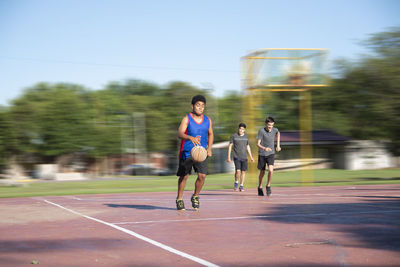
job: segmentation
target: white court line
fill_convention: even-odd
[[[45,202],[47,203],[68,211],[75,214],[94,221],[101,223],[121,231],[133,236],[144,241],[163,249],[175,254],[193,261],[203,265],[206,266],[213,266],[217,267],[219,266],[212,263],[197,257],[191,255],[168,246],[139,234],[111,223],[106,222],[96,218],[85,215],[73,210],[67,208],[60,205],[44,199]]]
[[[288,217],[312,217],[317,216],[342,215],[346,215],[350,214],[352,215],[356,214],[387,213],[393,213],[400,212],[400,210],[388,210],[386,211],[375,211],[355,212],[351,211],[347,212],[327,213],[315,213],[311,214],[309,213],[299,214],[277,215],[260,215],[250,216],[230,217],[208,218],[196,219],[174,220],[158,220],[148,221],[126,222],[119,222],[113,223],[114,225],[133,224],[160,223],[179,222],[183,222],[204,221],[208,221],[231,220],[251,219],[258,218],[265,218]]]

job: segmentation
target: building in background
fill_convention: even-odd
[[[352,170],[375,169],[396,167],[397,163],[384,142],[380,141],[360,140],[352,140],[345,136],[340,135],[331,130],[312,130],[313,159],[305,162],[312,162],[313,169],[319,169],[330,168]],[[300,135],[299,131],[281,131],[281,142],[282,152],[276,154],[275,166],[275,170],[297,170],[304,166],[304,161],[301,160],[300,149]],[[210,172],[214,173],[229,172],[234,172],[234,165],[226,162],[229,141],[218,143],[213,145],[213,156],[211,159],[211,165]],[[251,151],[255,153],[258,151]]]

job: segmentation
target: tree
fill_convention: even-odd
[[[76,151],[88,146],[91,140],[93,132],[93,128],[90,111],[87,102],[87,92],[79,86],[67,84],[57,84],[53,85],[44,83],[40,83],[27,90],[24,95],[14,101],[10,111],[12,120],[16,130],[16,137],[18,141],[18,148],[21,153],[35,153],[51,160],[60,155]]]
[[[400,129],[400,28],[394,28],[390,31],[374,34],[363,43],[372,50],[373,54],[362,58],[359,62],[353,63],[342,61],[337,64],[341,72],[341,77],[333,79],[330,87],[313,92],[313,114],[316,114],[314,127],[334,127],[338,132],[358,139],[387,140],[391,142],[395,155],[400,155],[400,142],[397,137]]]
[[[10,118],[10,114],[8,110],[1,110],[0,113],[0,172],[5,168],[7,164],[7,160],[16,150],[16,143],[15,132]]]
[[[218,100],[218,123],[214,123],[214,133],[216,142],[227,141],[230,139],[231,134],[237,132],[238,126],[242,121],[242,99],[241,95],[235,92],[230,92]]]

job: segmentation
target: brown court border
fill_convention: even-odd
[[[255,189],[248,189],[244,192],[234,192],[230,190],[203,191],[200,197],[201,206],[199,212],[191,209],[189,200],[191,192],[185,191],[184,198],[187,211],[175,211],[175,192],[61,196],[0,199],[0,266],[26,266],[35,262],[42,266],[202,266],[198,262],[178,255],[117,229],[121,228],[145,237],[181,252],[219,266],[399,266],[400,259],[400,185],[353,186],[300,187],[294,188],[274,188],[271,197],[258,197]],[[115,228],[101,222],[112,224]]]

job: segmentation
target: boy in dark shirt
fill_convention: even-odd
[[[264,195],[262,187],[262,183],[265,172],[266,165],[268,165],[268,178],[266,188],[266,192],[267,196],[271,196],[271,182],[274,166],[274,159],[275,151],[274,147],[275,135],[277,139],[276,151],[278,152],[281,151],[280,142],[280,134],[278,129],[274,127],[274,119],[271,117],[267,117],[265,121],[266,127],[259,130],[257,137],[257,146],[259,149],[258,162],[258,166],[257,166],[260,171],[259,177],[258,196],[263,196]]]
[[[235,177],[234,190],[236,191],[241,190],[239,191],[244,191],[243,185],[245,178],[245,174],[248,168],[247,159],[247,153],[248,153],[253,163],[254,161],[251,151],[249,143],[247,134],[245,134],[246,126],[244,123],[240,123],[238,128],[238,132],[232,135],[230,139],[230,143],[228,149],[228,157],[227,161],[231,163],[231,152],[233,146],[234,155],[235,173]],[[240,187],[238,183],[239,180],[240,175]]]

